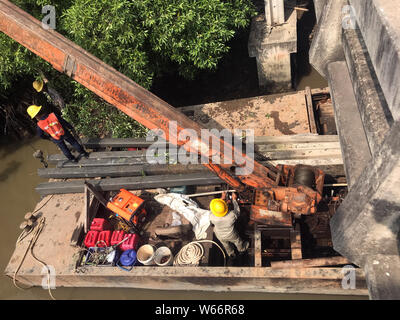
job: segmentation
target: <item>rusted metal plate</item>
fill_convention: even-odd
[[[295,93],[278,94],[247,98],[229,101],[216,102],[205,104],[180,108],[181,111],[197,122],[210,129],[212,128],[233,130],[238,128],[254,130],[255,136],[275,136],[305,134],[310,133],[307,109],[304,91],[300,91]]]
[[[262,206],[252,205],[250,213],[250,219],[258,223],[263,224],[270,226],[279,226],[292,227],[292,216],[290,213],[286,213],[275,211],[269,211],[266,207]]]

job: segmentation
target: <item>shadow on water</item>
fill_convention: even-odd
[[[19,150],[25,146],[31,150],[32,150],[32,154],[36,150],[34,146],[33,145],[37,139],[35,138],[26,139],[25,141],[20,141],[7,138],[9,137],[0,136],[0,160],[12,155],[12,154],[18,150]]]
[[[10,175],[17,171],[20,166],[21,166],[21,162],[15,161],[11,161],[13,162],[8,163],[7,167],[0,171],[0,182],[7,180]]]
[[[314,6],[313,1],[310,1],[308,7],[308,12],[299,12],[298,29],[297,27],[298,43],[296,58],[296,76],[297,90],[303,90],[307,86],[314,88],[323,88],[328,86],[327,81],[311,66],[309,59],[309,52],[312,40],[314,28],[316,23],[315,9]]]

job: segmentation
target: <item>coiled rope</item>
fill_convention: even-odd
[[[194,241],[188,244],[181,248],[181,249],[175,257],[173,265],[176,266],[198,266],[201,260],[204,255],[204,248],[201,243],[213,243],[219,248],[222,253],[224,257],[224,266],[226,262],[226,256],[222,248],[215,242],[211,240],[200,240],[198,241]]]
[[[51,291],[50,281],[51,271],[47,264],[38,259],[34,254],[33,250],[36,243],[45,225],[45,219],[43,216],[39,221],[32,238],[30,241],[28,246],[19,265],[15,271],[13,277],[13,284],[18,288],[22,290],[26,290],[32,288],[32,286],[27,288],[23,288],[17,285],[16,280],[17,274],[21,267],[26,257],[28,252],[30,252],[32,257],[46,268],[47,272],[47,284],[48,290],[50,297],[54,300],[56,300],[52,294]]]

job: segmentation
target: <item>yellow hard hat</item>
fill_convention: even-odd
[[[27,112],[33,120],[34,117],[35,118],[40,111],[42,107],[43,106],[30,105],[32,106],[28,107]]]
[[[210,204],[210,209],[213,214],[218,217],[224,217],[228,212],[228,206],[226,202],[224,200],[220,199],[213,199]]]
[[[37,92],[41,92],[44,86],[44,84],[42,80],[37,80],[33,82],[33,86],[34,88]]]

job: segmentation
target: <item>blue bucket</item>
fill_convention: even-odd
[[[137,255],[135,250],[131,249],[132,250],[128,250],[122,253],[119,260],[118,267],[126,271],[130,271],[136,263],[137,261]],[[126,268],[126,267],[130,267],[131,268]]]

